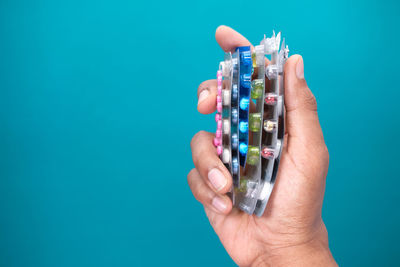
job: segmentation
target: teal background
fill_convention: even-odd
[[[198,115],[196,108],[196,89],[201,80],[214,78],[217,65],[224,55],[214,40],[214,31],[219,24],[229,25],[241,32],[253,42],[259,42],[265,33],[270,36],[272,29],[283,31],[292,54],[300,53],[304,56],[306,78],[318,101],[320,118],[331,157],[323,215],[329,231],[331,250],[341,266],[399,266],[399,198],[400,178],[398,172],[400,123],[398,107],[399,92],[399,26],[400,4],[395,1],[215,1],[44,1],[0,0],[0,266],[234,266],[209,225],[201,206],[194,200],[186,183],[186,176],[192,166],[189,143],[192,136],[201,129],[214,130],[214,117]],[[237,16],[239,10],[247,11]]]

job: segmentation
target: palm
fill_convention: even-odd
[[[230,256],[240,265],[247,265],[264,252],[265,247],[275,247],[284,246],[288,235],[301,237],[303,233],[304,229],[310,229],[312,224],[320,218],[320,200],[319,192],[323,192],[323,188],[318,190],[311,185],[306,183],[300,187],[293,183],[300,181],[306,181],[308,176],[313,174],[314,171],[311,166],[303,164],[305,157],[309,153],[304,153],[301,143],[289,139],[290,146],[285,146],[282,152],[282,158],[279,169],[277,181],[265,212],[263,216],[259,217],[249,215],[236,209],[227,215],[219,214],[208,208],[205,208],[208,217],[213,227]],[[247,244],[246,248],[241,244]],[[324,186],[324,184],[320,184],[317,186]],[[318,212],[313,212],[315,208]],[[311,214],[315,216],[308,216]]]

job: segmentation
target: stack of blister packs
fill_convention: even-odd
[[[288,49],[283,40],[280,49],[280,32],[270,38],[264,38],[258,46],[252,52],[250,46],[238,47],[234,53],[226,53],[217,73],[218,92],[217,101],[217,111],[216,115],[217,129],[214,144],[221,159],[232,175],[233,181],[233,188],[231,194],[234,205],[245,212],[259,216],[263,214],[274,185],[278,169],[283,144],[284,132],[284,101],[283,70],[285,62],[288,56]],[[269,56],[269,61],[265,59]]]

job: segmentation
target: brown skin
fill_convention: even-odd
[[[194,136],[191,143],[192,153],[195,168],[188,175],[188,183],[196,199],[203,204],[210,222],[225,248],[234,261],[241,266],[337,266],[329,250],[327,231],[321,217],[321,211],[329,162],[329,156],[318,118],[316,102],[304,79],[303,58],[297,54],[289,58],[285,65],[285,87],[286,133],[280,166],[275,186],[263,217],[251,216],[232,207],[231,201],[226,195],[232,184],[232,177],[220,160],[212,143],[214,134],[202,131]],[[232,29],[221,25],[216,32],[216,39],[224,51],[231,51],[238,46],[250,45],[248,40]],[[198,111],[204,114],[209,114],[214,112],[216,108],[216,80],[209,80],[201,84],[198,90],[199,95],[203,92],[203,96],[198,104]],[[216,174],[219,174],[219,184],[215,183]],[[208,94],[204,94],[203,90],[208,90]]]

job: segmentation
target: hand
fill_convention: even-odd
[[[203,204],[209,220],[220,240],[231,257],[240,266],[298,265],[305,266],[337,266],[329,250],[327,231],[321,217],[321,211],[324,194],[325,183],[329,162],[329,157],[318,118],[316,100],[306,84],[302,56],[294,55],[289,58],[285,65],[285,87],[286,133],[277,180],[265,212],[262,217],[251,216],[232,207],[232,203],[226,194],[232,186],[232,177],[219,158],[212,142],[214,134],[202,131],[196,134],[191,141],[192,155],[195,167],[188,175],[188,183],[196,199]],[[198,91],[198,111],[204,114],[214,113],[216,107],[217,85],[216,80],[207,80],[200,85]],[[229,27],[221,26],[216,30],[216,40],[224,51],[232,51],[238,46],[250,45],[247,39]]]

